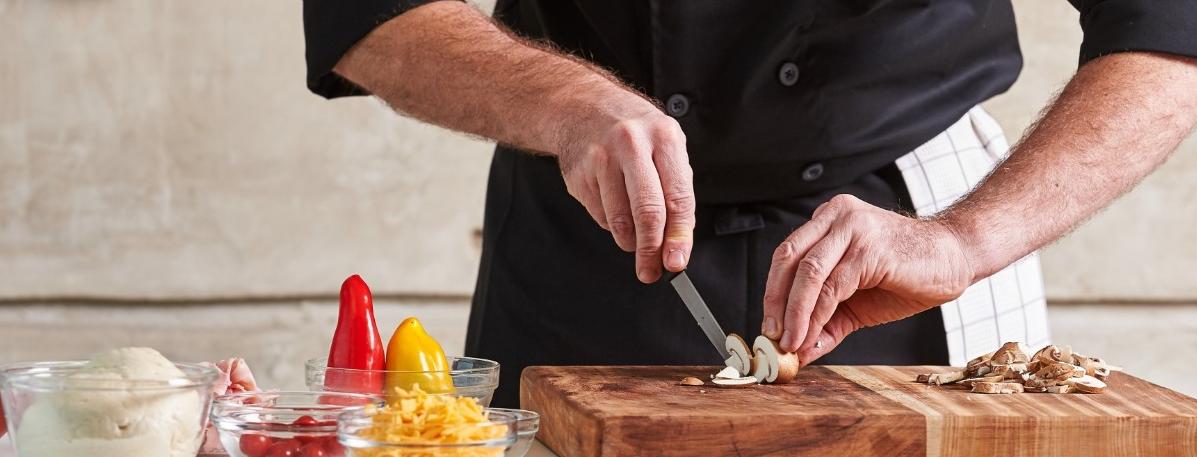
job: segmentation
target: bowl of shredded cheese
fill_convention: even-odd
[[[476,398],[450,395],[430,395],[414,385],[412,390],[397,389],[384,406],[369,406],[363,409],[344,413],[338,419],[338,440],[347,450],[349,456],[362,457],[522,457],[523,453],[515,447],[520,432],[519,423],[521,417],[514,412],[491,410],[482,406]]]

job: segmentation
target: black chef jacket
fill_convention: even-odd
[[[544,40],[602,66],[661,103],[685,130],[698,203],[699,224],[690,270],[726,329],[750,337],[759,332],[761,293],[771,250],[820,203],[836,193],[853,193],[879,206],[900,210],[907,197],[891,163],[945,129],[975,105],[1010,87],[1022,66],[1010,0],[786,0],[747,2],[710,0],[498,0],[495,17],[521,35]],[[642,286],[635,282],[632,256],[619,251],[611,240],[566,193],[554,160],[499,147],[492,164],[485,215],[483,255],[471,317],[466,353],[499,359],[505,369],[496,404],[514,405],[518,370],[528,364],[581,363],[710,363],[718,360],[667,285]],[[1192,24],[1197,24],[1197,2],[1178,0],[1069,0],[1080,10],[1085,39],[1080,52],[1081,63],[1108,53],[1131,50],[1156,51],[1197,56]],[[331,71],[343,54],[377,25],[429,0],[304,0],[309,89],[328,98],[366,93]],[[858,332],[827,359],[844,363],[942,363],[947,361],[938,309],[904,321]]]

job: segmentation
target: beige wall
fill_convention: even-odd
[[[305,91],[300,7],[294,2],[212,0],[207,2],[0,0],[0,183],[0,298],[194,299],[329,295],[348,272],[361,272],[383,294],[470,294],[478,255],[475,233],[478,228],[490,145],[398,117],[380,103],[364,98],[327,102]],[[1197,281],[1191,280],[1197,249],[1186,233],[1197,220],[1197,148],[1192,143],[1132,194],[1044,254],[1049,297],[1081,300],[1197,298]],[[1047,98],[1073,72],[1079,35],[1075,13],[1065,1],[1019,0],[1017,6],[1026,55],[1026,71],[1011,92],[986,104],[1015,138]]]

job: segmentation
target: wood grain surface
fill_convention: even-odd
[[[521,377],[521,406],[542,414],[539,439],[562,457],[666,455],[970,456],[1197,456],[1197,400],[1120,372],[1110,378],[1111,387],[1106,394],[1033,394],[995,395],[973,394],[954,386],[929,386],[912,381],[917,373],[948,371],[949,367],[828,366],[803,368],[794,383],[734,389],[676,385],[685,375],[706,379],[716,367],[529,367]]]

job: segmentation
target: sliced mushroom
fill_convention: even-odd
[[[972,385],[972,392],[976,393],[995,394],[1007,394],[1022,393],[1024,390],[1023,385],[1012,382],[977,382]]]
[[[742,337],[734,333],[728,335],[725,341],[725,347],[730,356],[725,362],[726,365],[737,370],[739,377],[751,376],[754,370],[754,366],[755,360],[753,351]]]
[[[1000,347],[993,355],[990,359],[992,363],[996,364],[1005,365],[1017,363],[1024,363],[1029,360],[1017,342],[1007,342]]]
[[[1032,360],[1040,361],[1045,363],[1050,362],[1055,362],[1060,360],[1060,349],[1053,345],[1048,345],[1038,351],[1033,355]]]
[[[965,378],[965,373],[960,371],[955,372],[929,374],[926,382],[937,385],[951,384],[960,381]]]
[[[999,383],[1004,380],[1004,375],[996,375],[992,376],[984,376],[964,379],[958,382],[967,387],[971,387],[978,383],[986,382],[989,383]]]
[[[737,379],[743,377],[736,368],[732,367],[724,367],[722,370],[712,376],[712,379]]]
[[[1067,384],[1062,384],[1060,385],[1052,386],[1044,388],[1043,392],[1058,394],[1066,394],[1072,392],[1074,386]]]
[[[734,378],[733,379],[717,378],[711,381],[714,384],[720,387],[731,388],[750,387],[758,384],[757,379],[751,375],[746,377]]]
[[[759,382],[778,383],[786,383],[791,381],[796,375],[799,368],[799,362],[797,354],[782,351],[776,342],[762,335],[754,341],[753,349],[755,362],[754,376]]]
[[[1070,346],[1045,346],[1029,358],[1017,342],[1007,342],[995,352],[970,360],[964,370],[956,372],[919,374],[916,379],[920,382],[939,385],[956,383],[970,388],[972,392],[986,393],[1048,392],[1060,394],[1074,392],[1100,393],[1107,388],[1104,380],[1113,371],[1119,371],[1118,367],[1106,364],[1102,359],[1088,357],[1074,352]]]
[[[1088,375],[1087,375],[1069,380],[1068,384],[1080,392],[1095,394],[1104,392],[1108,386],[1105,382]]]

